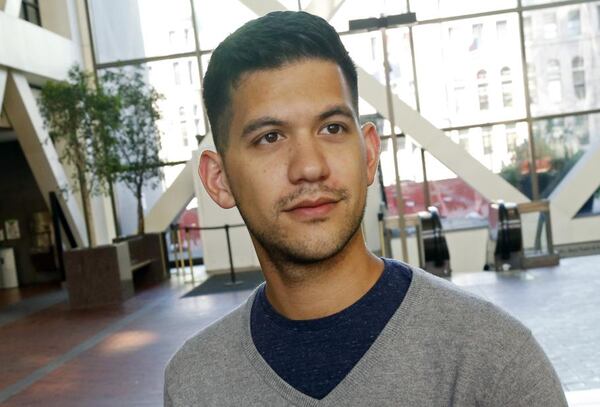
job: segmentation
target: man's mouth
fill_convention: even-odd
[[[283,211],[286,212],[293,216],[301,219],[320,218],[328,215],[339,201],[339,199],[325,197],[314,199],[306,199],[295,203]]]

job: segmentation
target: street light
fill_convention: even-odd
[[[397,154],[398,152],[397,140],[395,128],[395,118],[393,106],[393,95],[390,82],[390,68],[388,52],[386,29],[402,26],[410,26],[416,24],[416,14],[412,12],[402,14],[387,16],[382,16],[378,18],[369,18],[349,21],[349,30],[354,32],[379,30],[381,34],[383,47],[384,67],[386,91],[388,110],[388,117],[391,129],[393,154],[396,183],[396,205],[398,209],[398,223],[400,234],[402,253],[402,260],[407,263],[409,260],[408,255],[406,231],[406,227],[404,215],[405,209],[400,179]]]

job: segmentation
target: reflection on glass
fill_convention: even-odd
[[[585,3],[532,11],[524,13],[525,31],[529,84],[529,91],[532,96],[531,111],[533,116],[545,115],[600,108],[600,66],[592,62],[597,59],[600,42],[600,33],[598,9],[600,2]]]
[[[524,194],[531,197],[531,185],[529,167],[529,150],[527,125],[524,121],[517,123],[478,127],[466,129],[447,131],[447,135],[492,172],[501,176]]]
[[[465,227],[482,226],[486,226],[489,209],[489,203],[486,199],[430,154],[425,154],[426,167],[431,204],[438,208],[445,229],[452,229]]]
[[[510,13],[418,26],[414,27],[414,38],[421,113],[437,127],[444,128],[525,118],[526,114],[523,83],[522,65],[519,47],[519,31],[517,13]]]
[[[590,197],[584,204],[578,212],[576,216],[595,215],[600,214],[600,188],[598,188]]]
[[[90,0],[89,5],[91,22],[97,62],[101,63],[180,53],[193,51],[195,47],[191,15],[191,9],[189,0],[174,0],[167,2],[160,2],[153,0]]]
[[[415,213],[419,211],[425,210],[424,185],[424,179],[422,171],[421,151],[420,147],[415,143],[413,139],[407,136],[398,137],[398,160],[402,191],[405,207],[405,214]],[[395,177],[392,142],[390,138],[382,140],[382,145],[380,159],[380,165],[388,208],[388,215],[397,215]]]
[[[415,12],[419,21],[461,15],[466,15],[476,13],[498,10],[504,10],[516,7],[518,1],[514,0],[489,0],[483,1],[461,0],[410,0],[411,11]]]
[[[387,29],[389,59],[391,68],[390,77],[392,91],[408,104],[415,108],[416,105],[415,97],[414,80],[411,59],[409,32],[407,28]],[[356,64],[375,77],[380,83],[385,85],[385,77],[383,65],[383,55],[382,38],[379,31],[341,36],[342,40],[351,57]]]
[[[535,143],[537,170],[541,196],[547,198],[587,150],[591,144],[600,139],[600,114],[571,116],[537,121],[533,122],[533,132]]]

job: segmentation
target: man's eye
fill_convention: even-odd
[[[323,129],[329,134],[338,134],[342,132],[343,130],[343,126],[339,124],[329,124]]]
[[[280,134],[276,132],[271,132],[264,135],[258,140],[258,144],[270,144],[274,143],[279,140],[280,136]]]

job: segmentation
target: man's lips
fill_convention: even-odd
[[[327,215],[339,201],[339,199],[327,198],[320,198],[312,200],[303,200],[295,203],[283,211],[300,218],[308,218],[321,217]]]
[[[289,208],[285,209],[285,211],[291,211],[299,209],[305,209],[316,208],[320,206],[330,204],[336,203],[340,201],[332,198],[320,198],[313,200],[303,200],[296,203],[290,206]]]

